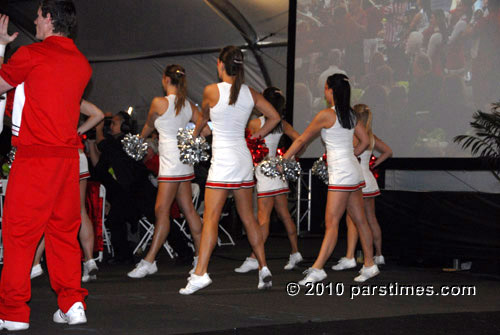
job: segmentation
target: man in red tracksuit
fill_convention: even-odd
[[[91,75],[91,69],[88,62],[68,37],[76,24],[76,12],[72,0],[41,0],[36,19],[36,37],[43,42],[21,47],[0,69],[0,94],[24,82],[26,99],[22,114],[21,126],[18,136],[13,138],[13,145],[17,147],[16,157],[9,177],[2,226],[4,249],[4,262],[0,285],[0,329],[19,330],[28,329],[30,309],[27,304],[31,297],[30,272],[36,247],[41,237],[45,234],[46,256],[51,285],[58,297],[59,310],[53,315],[53,320],[58,323],[80,324],[86,322],[84,299],[88,292],[81,288],[80,248],[77,239],[80,224],[79,177],[79,163],[78,148],[82,145],[76,133],[82,95]],[[17,34],[9,35],[7,31],[8,17],[0,15],[0,63],[4,63],[2,49],[16,38]]]

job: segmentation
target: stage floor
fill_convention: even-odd
[[[257,272],[238,274],[233,271],[249,253],[248,243],[244,240],[238,241],[237,247],[217,248],[209,268],[213,284],[192,296],[181,296],[177,291],[185,285],[190,265],[176,265],[163,250],[158,261],[158,274],[137,280],[128,278],[126,274],[133,266],[117,266],[101,265],[97,281],[83,285],[89,290],[87,315],[89,323],[79,326],[56,325],[52,321],[52,314],[57,308],[55,295],[50,289],[47,275],[34,279],[30,305],[32,309],[30,329],[23,334],[169,334],[211,332],[215,334],[285,333],[290,334],[411,334],[415,333],[438,334],[460,333],[465,334],[500,334],[500,279],[464,272],[444,272],[439,268],[401,267],[387,259],[388,264],[383,267],[380,275],[364,284],[359,290],[397,283],[401,285],[433,285],[437,289],[444,285],[469,285],[475,287],[475,296],[379,296],[357,296],[351,299],[351,290],[358,290],[353,279],[358,271],[335,272],[329,268],[345,249],[341,242],[327,266],[328,280],[333,283],[332,291],[326,286],[322,296],[307,296],[304,289],[296,296],[288,296],[286,289],[287,283],[303,279],[302,271],[311,265],[321,243],[321,237],[308,237],[299,241],[302,253],[307,259],[301,268],[293,271],[283,270],[289,252],[287,240],[282,237],[272,237],[267,244],[269,266],[273,274],[273,288],[269,291],[257,291]]]

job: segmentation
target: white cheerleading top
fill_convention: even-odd
[[[247,123],[254,106],[253,98],[250,90],[248,86],[244,84],[241,86],[237,100],[234,105],[229,105],[230,93],[232,85],[226,82],[222,82],[217,84],[219,92],[219,100],[215,106],[210,109],[210,118],[212,122],[212,133],[213,137],[212,146],[212,158],[209,173],[207,180],[206,187],[215,188],[235,189],[254,186],[253,167],[253,161],[244,136]]]
[[[362,171],[366,186],[363,190],[363,197],[372,197],[380,195],[378,184],[369,166],[371,157],[373,152],[374,138],[371,139],[370,147],[363,152],[359,157],[360,159],[360,163]]]
[[[277,196],[283,194],[289,193],[288,183],[280,178],[273,178],[265,176],[260,170],[260,168],[255,168],[255,174],[257,181],[257,198]],[[272,157],[276,157],[276,151],[280,140],[283,134],[282,131],[278,133],[270,133],[264,137],[265,143],[269,150],[268,156]],[[261,123],[261,127],[265,124],[265,117],[259,117]]]
[[[212,122],[213,130],[212,128],[214,146],[219,143],[230,142],[234,143],[234,141],[242,142],[246,142],[244,136],[247,123],[254,106],[254,102],[249,88],[247,85],[243,84],[240,89],[237,101],[234,105],[229,105],[230,93],[232,85],[226,82],[222,82],[217,84],[219,91],[219,100],[217,104],[210,109],[210,118]]]
[[[354,155],[353,139],[354,133],[354,128],[350,129],[343,128],[340,123],[337,115],[337,118],[333,126],[327,129],[321,129],[321,136],[326,145],[327,153],[327,158],[329,178],[329,184],[328,189],[332,191],[355,191],[365,186],[361,167],[357,159]],[[331,108],[335,111],[334,107]]]
[[[265,143],[269,150],[268,156],[271,157],[275,157],[279,142],[283,134],[282,132],[277,132],[279,133],[269,133],[264,137]],[[261,128],[262,128],[265,122],[265,118],[266,117],[263,116],[259,117],[261,124]]]
[[[161,153],[161,147],[170,146],[173,142],[177,148],[177,133],[180,128],[185,128],[187,124],[192,118],[192,111],[190,103],[186,100],[178,115],[176,115],[175,104],[176,95],[172,94],[165,97],[169,101],[169,105],[166,111],[154,121],[154,125],[159,134],[159,149]]]
[[[163,182],[178,182],[194,179],[194,170],[192,166],[180,162],[180,153],[178,148],[177,133],[180,128],[185,128],[192,117],[193,112],[190,103],[186,100],[178,115],[176,115],[175,104],[176,95],[172,94],[166,97],[169,103],[167,110],[153,122],[159,134],[159,149],[160,167],[158,181]]]

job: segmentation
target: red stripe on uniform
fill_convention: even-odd
[[[169,181],[173,182],[178,181],[185,181],[194,179],[194,173],[193,175],[177,177],[158,177],[158,180],[159,182],[164,181]]]
[[[221,188],[238,188],[253,187],[255,184],[254,180],[249,182],[233,183],[224,183],[208,182],[206,183],[206,187]]]
[[[257,197],[263,197],[276,195],[284,193],[288,193],[289,191],[289,189],[287,188],[285,189],[284,189],[268,192],[258,193]]]
[[[79,175],[79,178],[80,180],[90,178],[90,173],[88,172],[84,173],[83,173]]]
[[[367,193],[363,193],[363,197],[372,197],[380,195],[381,193],[380,191],[376,191],[376,192]]]
[[[350,191],[354,191],[358,189],[366,186],[365,182],[363,182],[359,184],[354,186],[339,186],[331,185],[328,186],[328,190],[333,190]]]

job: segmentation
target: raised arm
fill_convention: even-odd
[[[8,34],[8,29],[9,17],[6,15],[0,14],[0,68],[4,61],[4,55],[7,44],[8,44],[16,39],[18,35],[18,32],[16,32],[11,35]],[[0,76],[0,95],[8,91],[14,87],[9,84]]]
[[[80,109],[80,113],[81,113],[89,117],[77,130],[77,133],[80,135],[86,132],[96,126],[100,122],[104,119],[104,115],[102,111],[98,107],[91,103],[83,99],[82,98]]]
[[[369,146],[370,144],[370,140],[365,128],[362,123],[358,121],[354,129],[354,134],[358,141],[354,148],[354,155],[357,157],[363,153]]]
[[[301,135],[296,138],[292,144],[283,157],[283,158],[288,159],[294,156],[305,145],[321,131],[321,129],[330,127],[335,123],[336,117],[334,113],[330,109],[326,109],[321,111],[317,114],[309,125]]]
[[[146,122],[141,132],[141,137],[146,138],[155,130],[154,123],[157,118],[168,109],[169,103],[167,99],[163,97],[156,97],[152,101]]]
[[[201,117],[197,118],[196,125],[193,135],[195,137],[199,136],[202,130],[206,125],[210,117],[210,108],[215,106],[219,99],[219,93],[218,88],[216,84],[210,84],[205,87],[203,94]]]
[[[264,124],[257,132],[252,135],[255,137],[264,137],[271,131],[272,131],[281,120],[280,116],[275,109],[261,94],[254,90],[255,89],[250,88],[251,93],[254,101],[255,107],[258,111],[262,113],[266,118],[266,120]]]
[[[378,152],[380,152],[380,156],[378,157],[374,163],[373,167],[375,167],[379,165],[384,161],[389,158],[392,157],[393,153],[391,148],[389,146],[376,136],[374,136],[375,140],[374,150]]]

